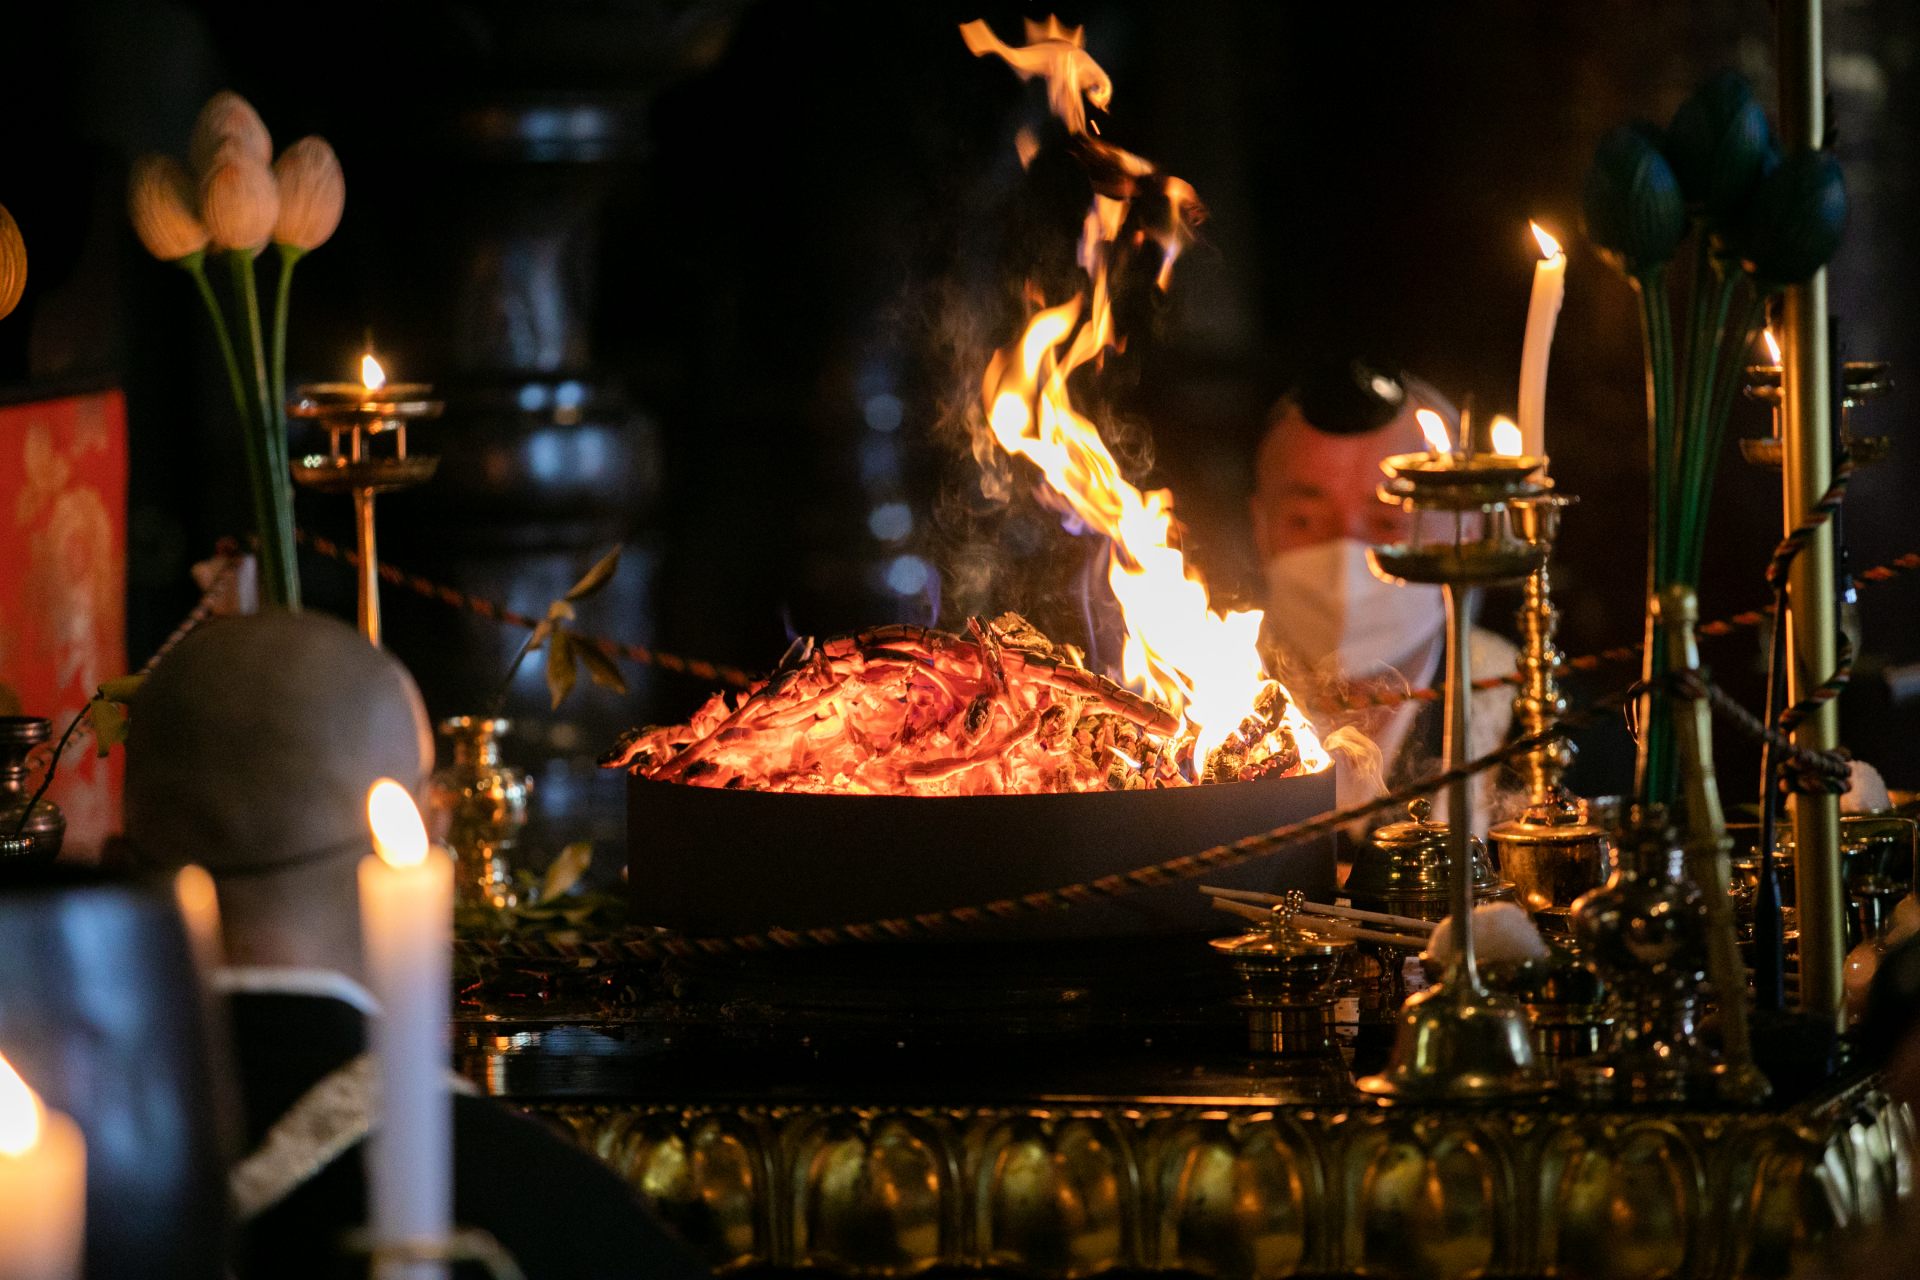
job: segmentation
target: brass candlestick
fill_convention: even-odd
[[[1843,371],[1841,440],[1855,465],[1870,465],[1887,455],[1891,441],[1887,436],[1857,436],[1851,430],[1851,411],[1862,403],[1885,396],[1893,389],[1890,363],[1883,361],[1846,361]],[[1778,469],[1782,461],[1781,407],[1782,401],[1782,368],[1777,363],[1748,365],[1744,372],[1744,393],[1749,398],[1769,404],[1772,409],[1772,433],[1766,436],[1741,438],[1740,447],[1744,460],[1756,466]]]
[[[1528,541],[1546,548],[1540,564],[1525,580],[1522,604],[1515,617],[1522,642],[1517,665],[1521,683],[1513,704],[1516,721],[1523,734],[1539,734],[1552,727],[1567,708],[1558,685],[1557,669],[1564,658],[1555,641],[1560,618],[1551,595],[1550,562],[1561,514],[1576,499],[1556,492],[1516,501],[1513,508]],[[1560,737],[1519,757],[1515,764],[1525,782],[1530,806],[1547,805],[1561,799],[1561,780],[1576,755],[1571,743]]]
[[[1545,459],[1430,452],[1392,456],[1381,464],[1389,480],[1379,489],[1382,501],[1402,507],[1413,517],[1409,541],[1370,549],[1373,570],[1391,580],[1442,585],[1448,621],[1445,754],[1450,768],[1468,757],[1471,689],[1469,650],[1472,610],[1479,587],[1524,579],[1543,563],[1546,546],[1528,536],[1528,525],[1515,512],[1515,502],[1548,492],[1540,474]],[[1464,777],[1449,788],[1452,958],[1438,983],[1406,1000],[1387,1068],[1357,1083],[1367,1093],[1407,1099],[1484,1099],[1541,1092],[1549,1081],[1534,1053],[1529,1020],[1522,1004],[1490,993],[1478,973],[1474,946],[1470,792]]]
[[[1488,834],[1503,876],[1512,882],[1521,901],[1546,930],[1565,936],[1573,901],[1604,883],[1609,872],[1607,832],[1588,822],[1562,788],[1561,779],[1574,758],[1574,746],[1564,738],[1548,741],[1517,759],[1516,766],[1527,787],[1528,806],[1518,818],[1495,826]],[[1513,703],[1516,722],[1522,734],[1538,734],[1551,729],[1567,706],[1558,684],[1557,671],[1563,657],[1555,642],[1559,616],[1551,594],[1550,557],[1562,512],[1576,500],[1553,491],[1512,503],[1523,538],[1546,549],[1541,563],[1527,578],[1516,619],[1523,644],[1517,662],[1520,686]]]
[[[294,461],[291,470],[296,483],[318,492],[350,494],[353,502],[358,550],[358,621],[361,632],[376,646],[381,638],[378,565],[374,513],[374,495],[416,486],[433,477],[439,458],[408,453],[407,423],[437,417],[445,406],[430,397],[433,388],[424,384],[386,384],[382,381],[371,384],[325,383],[302,385],[288,406],[290,416],[316,421],[329,435],[329,447],[326,455],[308,455]],[[379,369],[368,356],[370,379]],[[375,449],[384,440],[388,447]]]

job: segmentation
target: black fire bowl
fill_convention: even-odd
[[[1335,806],[1335,777],[1331,769],[1318,774],[1187,788],[1127,792],[955,797],[788,794],[706,788],[631,778],[629,786],[629,878],[636,920],[698,936],[754,934],[778,927],[801,930],[960,908],[1100,879],[1317,816]],[[1139,937],[1226,932],[1234,923],[1212,910],[1194,881],[1180,881],[1113,898],[954,929],[954,939],[1006,942]],[[1298,888],[1323,899],[1335,890],[1333,843],[1329,837],[1292,844],[1267,857],[1206,875],[1206,882],[1269,891]]]

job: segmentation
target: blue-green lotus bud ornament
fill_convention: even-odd
[[[1733,244],[1748,269],[1764,286],[1777,287],[1801,283],[1830,261],[1844,234],[1848,205],[1842,169],[1831,151],[1802,150],[1786,156],[1776,169],[1761,179]]]
[[[1669,261],[1686,230],[1685,203],[1675,175],[1656,143],[1657,131],[1650,125],[1641,123],[1619,126],[1602,138],[1587,176],[1584,195],[1586,234],[1604,256],[1632,277],[1641,278]]]
[[[1666,133],[1664,152],[1689,206],[1705,213],[1715,224],[1731,224],[1743,210],[1775,149],[1769,124],[1746,79],[1733,70],[1724,71],[1700,85],[1678,109]]]

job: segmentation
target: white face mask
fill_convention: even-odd
[[[1366,559],[1366,544],[1349,538],[1281,551],[1267,562],[1267,633],[1291,660],[1309,670],[1360,679],[1396,670],[1409,679],[1418,680],[1425,673],[1408,669],[1426,657],[1445,625],[1444,602],[1438,586],[1392,584],[1375,577]]]

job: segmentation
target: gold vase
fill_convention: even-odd
[[[433,774],[429,799],[444,839],[457,855],[457,893],[462,904],[505,908],[517,905],[519,894],[514,878],[514,856],[527,821],[533,782],[524,771],[501,761],[500,740],[511,726],[508,720],[496,717],[461,716],[444,719],[438,727],[452,746],[452,763]]]

